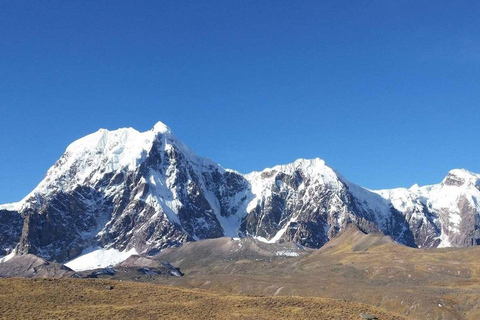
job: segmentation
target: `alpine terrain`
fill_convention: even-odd
[[[110,131],[102,129],[72,143],[61,157],[49,170],[38,186],[20,202],[0,206],[0,251],[9,256],[31,254],[60,263],[69,262],[82,255],[108,260],[109,264],[120,262],[135,254],[154,255],[169,247],[177,247],[186,242],[210,238],[228,237],[253,238],[269,243],[292,242],[303,247],[320,248],[349,225],[354,225],[366,233],[383,233],[398,243],[413,247],[460,247],[476,245],[480,238],[480,175],[461,169],[451,170],[440,184],[421,187],[416,185],[408,189],[368,190],[349,181],[318,158],[310,160],[300,159],[293,163],[246,174],[224,168],[209,159],[198,156],[173,135],[167,126],[159,122],[150,131],[142,132],[127,128]]]

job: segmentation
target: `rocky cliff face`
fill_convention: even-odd
[[[71,144],[62,156],[49,170],[44,180],[18,204],[0,206],[0,249],[7,250],[17,244],[17,252],[23,254],[32,253],[47,259],[62,262],[68,261],[79,255],[86,249],[95,247],[114,248],[121,251],[134,249],[137,253],[154,254],[167,247],[177,246],[187,241],[225,236],[235,237],[253,236],[266,242],[291,241],[310,247],[321,247],[348,224],[354,224],[366,232],[381,232],[406,245],[426,247],[472,245],[479,237],[479,176],[462,170],[453,170],[440,185],[402,189],[371,191],[351,183],[319,159],[307,160],[300,159],[293,163],[243,175],[223,168],[210,160],[197,156],[173,135],[169,128],[159,122],[152,130],[142,133],[130,128],[112,131],[100,130]]]
[[[307,160],[300,159],[289,165],[279,166],[259,172],[249,173],[246,177],[252,187],[253,200],[249,201],[246,215],[241,228],[246,234],[264,238],[265,241],[274,242],[280,240],[293,241],[302,245],[316,248],[320,247],[333,237],[348,224],[353,223],[366,232],[381,232],[390,235],[399,242],[409,245],[414,245],[414,241],[401,214],[392,208],[388,202],[376,194],[349,182],[326,165],[324,161],[319,159]]]
[[[449,172],[443,181],[439,184],[421,187],[415,185],[408,189],[396,189],[375,191],[381,196],[392,203],[392,206],[404,216],[414,234],[415,242],[419,247],[448,247],[452,246],[459,247],[474,245],[480,240],[480,203],[480,175],[461,169],[457,169]]]
[[[11,252],[19,241],[22,231],[23,224],[23,220],[19,213],[15,211],[4,210],[0,210],[0,256],[5,255]]]

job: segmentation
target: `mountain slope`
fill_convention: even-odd
[[[408,189],[396,189],[375,191],[385,199],[391,202],[393,207],[404,215],[414,233],[416,244],[421,247],[459,247],[476,245],[480,237],[480,202],[480,175],[461,169],[456,169],[450,171],[440,184],[421,187],[415,185]]]

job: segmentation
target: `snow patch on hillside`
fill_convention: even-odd
[[[2,257],[1,259],[0,257],[0,263],[2,263],[6,262],[11,259],[16,255],[15,252],[16,251],[13,251],[7,255]]]
[[[94,270],[92,269],[104,268],[109,266],[113,266],[124,261],[131,256],[138,254],[134,248],[128,251],[121,251],[114,249],[97,248],[74,259],[66,263],[65,265],[75,271]]]
[[[278,251],[274,254],[277,256],[284,256],[295,257],[299,256],[299,253],[287,250],[281,250],[283,251]]]

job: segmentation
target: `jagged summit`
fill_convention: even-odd
[[[137,170],[147,159],[151,159],[157,152],[175,152],[183,155],[184,159],[197,163],[204,163],[193,152],[174,136],[169,128],[161,122],[157,122],[151,130],[140,132],[132,128],[122,128],[114,130],[101,129],[78,140],[69,145],[60,159],[49,169],[45,178],[32,193],[46,194],[53,189],[71,190],[78,185],[93,186],[100,181],[108,174],[115,174],[121,172],[132,172]]]
[[[165,134],[166,133],[172,133],[170,128],[167,125],[160,121],[159,121],[153,126],[152,130],[153,132]]]
[[[328,175],[332,176],[332,177],[336,175],[331,167],[327,166],[324,160],[319,158],[309,159],[300,158],[291,163],[282,165],[278,165],[272,168],[268,168],[261,171],[263,172],[270,171],[294,172],[297,170],[301,170],[303,172],[307,174],[318,175]]]
[[[112,154],[119,155],[132,149],[137,148],[137,151],[150,148],[153,141],[157,138],[159,134],[163,135],[165,134],[173,136],[172,132],[166,125],[161,122],[157,122],[152,129],[144,132],[140,132],[135,129],[130,127],[126,128],[121,128],[114,130],[100,129],[96,132],[79,139],[68,146],[66,150],[67,153],[77,153],[87,151],[101,153],[112,152]]]
[[[252,174],[258,172],[272,171],[274,170],[278,171],[283,170],[288,170],[293,171],[300,168],[314,167],[318,168],[323,167],[327,166],[326,165],[325,161],[317,157],[317,158],[310,159],[300,158],[296,159],[294,162],[286,164],[281,165],[277,165],[273,167],[269,168],[266,168],[260,171],[255,171],[251,172]]]
[[[255,171],[245,175],[246,179],[252,182],[252,186],[264,188],[264,183],[269,180],[276,179],[277,174],[281,173],[295,176],[298,181],[307,179],[317,180],[323,184],[338,185],[341,177],[334,169],[326,165],[325,161],[319,158],[307,159],[300,158],[291,163],[282,165],[278,165],[271,168],[267,168],[261,171]]]
[[[151,129],[144,132],[140,132],[133,128],[129,127],[125,128],[121,128],[114,130],[110,130],[102,128],[95,132],[77,140],[68,146],[66,152],[74,152],[80,149],[88,149],[102,152],[109,148],[111,149],[113,145],[117,145],[120,147],[124,145],[131,146],[135,144],[147,144],[156,138],[158,134],[166,134],[173,135],[169,127],[159,121]],[[116,153],[120,153],[119,149]]]
[[[442,182],[444,185],[455,186],[459,187],[462,186],[468,187],[469,186],[475,186],[479,185],[480,175],[469,171],[465,169],[454,169],[449,171],[447,175]]]

